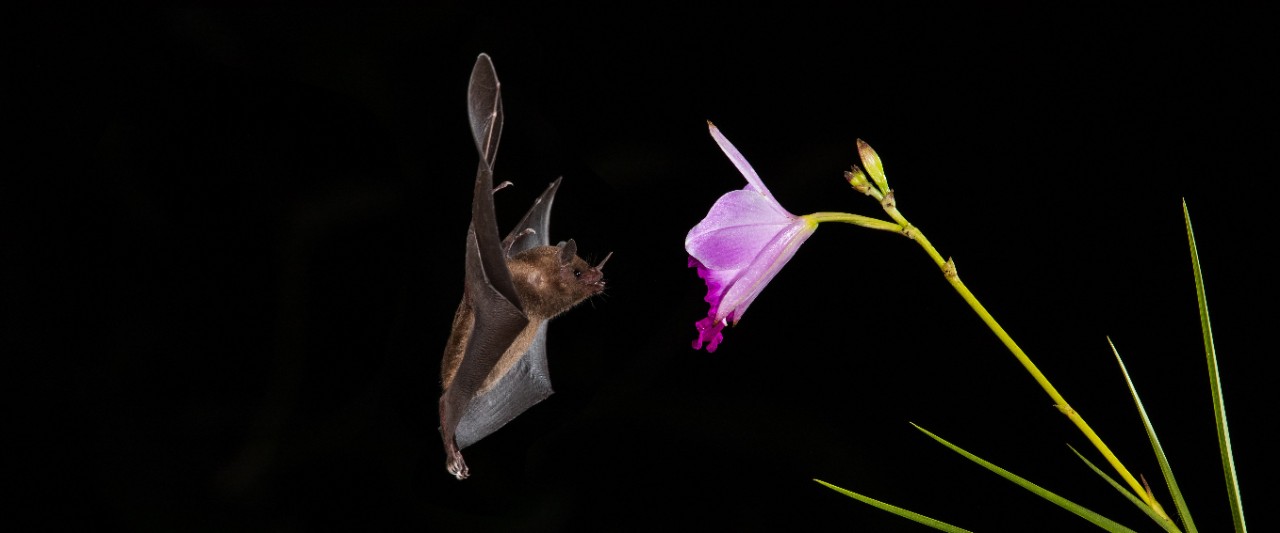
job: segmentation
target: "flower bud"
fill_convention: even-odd
[[[844,173],[845,178],[855,190],[863,194],[867,194],[869,191],[870,184],[864,171],[855,164],[851,169],[851,170]]]
[[[889,190],[881,161],[879,157],[876,153],[865,141],[858,139],[857,144],[859,155],[867,173],[871,178],[881,192],[887,194]]]

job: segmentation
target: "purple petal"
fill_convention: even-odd
[[[754,261],[736,274],[736,278],[721,295],[718,312],[730,322],[735,324],[766,286],[795,254],[798,249],[815,231],[817,225],[812,225],[803,219],[798,220],[768,243]]]
[[[696,327],[699,332],[699,336],[693,343],[694,350],[701,349],[705,343],[709,353],[714,353],[723,339],[722,331],[725,326],[724,321],[715,322],[710,318],[704,318],[696,323]]]
[[[720,197],[713,205],[706,216],[690,233],[697,233],[700,228],[719,227],[726,225],[772,224],[786,224],[796,217],[774,201],[753,190],[744,189],[728,192]]]
[[[717,321],[723,321],[725,316],[719,316],[719,308],[724,295],[729,288],[739,277],[740,269],[728,270],[713,270],[706,267],[694,257],[690,256],[688,266],[696,268],[698,276],[703,279],[707,287],[707,293],[704,299],[710,306],[707,316]]]
[[[711,134],[717,143],[725,154],[744,176],[748,182],[748,189],[753,189],[763,195],[776,204],[777,202],[752,167],[735,147],[723,136],[715,125],[708,121],[708,126]]]
[[[727,193],[718,200],[706,217],[688,233],[685,243],[686,251],[710,269],[727,269],[740,268],[755,258],[767,243],[798,219],[773,208],[771,203],[754,191],[741,190]]]
[[[712,136],[749,183],[744,189],[727,193],[719,198],[704,218],[686,236],[685,247],[689,255],[689,266],[694,267],[707,286],[705,300],[710,306],[707,316],[696,323],[699,334],[693,345],[696,350],[706,346],[709,352],[714,352],[723,340],[722,330],[730,323],[736,323],[755,299],[816,229],[817,223],[791,214],[776,201],[750,165],[714,125],[707,122]]]
[[[709,343],[708,352],[713,351],[723,339],[722,330],[728,323],[736,324],[754,300],[817,228],[806,219],[797,218],[762,244],[750,243],[758,251],[744,268],[722,269],[710,268],[692,254],[689,259],[689,266],[694,267],[707,286],[706,302],[710,305],[707,316],[696,324],[699,334],[694,343],[695,349]]]
[[[710,306],[707,316],[696,323],[699,335],[693,344],[695,350],[709,343],[708,351],[713,353],[723,339],[721,331],[725,326],[725,321],[723,317],[717,317],[720,301],[725,289],[736,277],[735,273],[709,270],[694,258],[690,256],[688,266],[696,268],[699,276],[705,280],[708,290],[705,300]]]

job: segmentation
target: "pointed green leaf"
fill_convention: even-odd
[[[941,531],[956,533],[970,533],[968,530],[889,504],[874,499],[842,488],[818,479],[813,479],[818,483],[857,500],[880,509]]]
[[[1188,209],[1184,200],[1182,204],[1191,256],[1205,351],[1207,360],[1213,405],[1221,458],[1235,532],[1244,533],[1246,528],[1230,440],[1230,435],[1226,417],[1209,316],[1204,281]]]
[[[1169,463],[1161,445],[1129,374],[1113,342],[1108,336],[1107,340],[1111,347],[1136,405],[1153,450],[1181,521],[1189,533],[1196,533],[1196,529],[1185,501],[1179,489]]]
[[[956,446],[913,423],[912,425],[935,440],[959,454],[1033,493],[1067,510],[1104,529],[1114,532],[1131,532],[1134,531],[1103,516],[1052,492],[1042,488],[1029,481],[1003,469],[968,452]]]
[[[1163,526],[1165,530],[1171,533],[1180,533],[1180,531],[1172,521],[1165,518],[1156,513],[1152,508],[1130,491],[1111,478],[1103,471],[1091,462],[1073,447],[1068,444],[1068,446],[1088,467],[1110,484],[1113,488],[1146,514],[1154,521]]]

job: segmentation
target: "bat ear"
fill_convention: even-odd
[[[557,245],[559,249],[559,257],[561,265],[565,265],[570,264],[577,254],[577,250],[576,243],[572,238],[567,241],[562,242]]]

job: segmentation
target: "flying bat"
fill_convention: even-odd
[[[461,481],[470,475],[460,450],[484,438],[553,393],[548,371],[546,341],[547,321],[606,288],[601,269],[612,254],[593,267],[577,255],[577,245],[573,239],[550,246],[548,235],[550,210],[561,180],[557,178],[537,199],[518,225],[505,238],[499,239],[494,203],[493,166],[503,122],[500,86],[490,57],[481,53],[473,67],[468,90],[468,107],[471,129],[480,158],[473,191],[471,223],[467,232],[464,293],[455,315],[441,365],[442,394],[438,405],[447,470]]]

